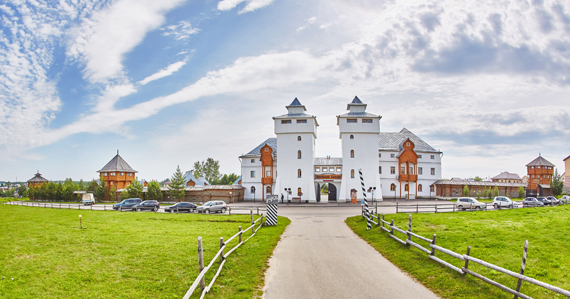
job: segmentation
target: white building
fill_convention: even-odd
[[[321,202],[320,188],[324,184],[328,184],[329,193],[326,200],[341,202],[360,200],[364,198],[359,172],[362,171],[367,199],[382,200],[383,197],[413,198],[418,197],[430,197],[430,185],[441,178],[441,153],[406,129],[396,133],[380,133],[380,116],[366,112],[367,106],[356,97],[347,106],[348,113],[337,116],[337,123],[342,146],[342,157],[315,157],[315,151],[318,123],[315,116],[306,114],[306,108],[296,98],[287,108],[288,114],[273,117],[276,138],[268,138],[248,153],[239,157],[241,161],[241,185],[246,188],[244,198],[248,200],[262,200],[269,195],[283,195],[286,199],[305,202]]]

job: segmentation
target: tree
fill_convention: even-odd
[[[551,182],[551,190],[554,196],[557,196],[563,193],[564,183],[561,179],[561,175],[558,173],[557,169],[556,171]]]
[[[232,185],[239,177],[237,174],[233,173],[229,174],[224,174],[218,182],[214,183],[215,182],[209,182],[213,185]]]
[[[495,186],[493,190],[492,196],[494,197],[499,196],[499,193],[498,186]]]
[[[467,197],[468,195],[469,197],[469,189],[467,185],[464,185],[463,192],[463,196]]]
[[[29,196],[28,192],[28,188],[24,185],[23,186],[22,184],[18,190],[18,194],[22,197],[27,197]]]
[[[163,195],[161,191],[159,183],[155,180],[153,180],[148,184],[147,188],[146,199],[148,200],[152,200],[161,201],[163,197]]]
[[[142,198],[142,192],[144,187],[139,181],[135,180],[133,180],[131,184],[126,188],[126,190],[128,193],[129,198]]]
[[[78,184],[78,190],[81,191],[86,191],[87,186],[85,184],[83,180],[84,179],[81,179]]]
[[[518,191],[518,197],[520,198],[524,198],[525,196],[525,190],[523,186],[519,186]]]
[[[121,199],[123,200],[129,198],[128,192],[124,189],[123,190],[121,193]]]
[[[194,164],[194,174],[195,178],[204,177],[210,184],[215,185],[219,183],[220,174],[219,169],[219,161],[216,161],[209,157],[206,161],[196,161]]]
[[[474,181],[483,181],[481,180],[483,179],[478,176],[477,175],[474,179]]]
[[[184,198],[185,194],[185,179],[178,165],[177,168],[175,172],[172,176],[170,180],[171,182],[168,186],[170,194],[173,198],[177,201]]]

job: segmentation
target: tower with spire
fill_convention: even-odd
[[[130,185],[135,178],[135,174],[137,171],[132,168],[119,154],[119,150],[117,150],[117,155],[108,162],[101,170],[97,171],[100,175],[100,180],[105,188],[108,190],[114,189],[115,190],[126,188]]]

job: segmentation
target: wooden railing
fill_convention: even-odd
[[[408,224],[408,230],[404,230],[399,228],[394,225],[394,219],[389,222],[385,221],[384,215],[376,215],[370,214],[373,223],[384,231],[389,233],[391,238],[403,245],[412,246],[428,254],[430,259],[439,263],[463,275],[468,274],[480,279],[485,282],[490,284],[514,295],[514,299],[519,298],[533,298],[520,292],[522,280],[570,298],[570,291],[563,289],[524,275],[527,257],[528,240],[525,241],[521,267],[519,273],[514,272],[509,270],[481,260],[470,255],[471,246],[467,246],[466,254],[460,254],[440,246],[436,245],[436,234],[433,234],[431,239],[422,236],[412,232],[412,214],[409,215]],[[473,262],[488,268],[502,273],[518,279],[516,289],[512,289],[469,269],[469,262]],[[436,250],[464,262],[464,267],[457,267],[443,260],[436,256]],[[414,242],[412,238],[428,243],[428,248],[422,246],[416,242]],[[397,237],[396,233],[404,234],[407,238],[404,240]]]
[[[220,249],[212,259],[206,268],[205,266],[204,268],[203,257],[202,236],[197,238],[198,246],[199,274],[182,299],[188,299],[192,295],[199,285],[202,291],[201,298],[203,298],[210,290],[220,273],[225,263],[228,256],[234,251],[254,236],[263,224],[264,213],[255,221],[253,219],[253,210],[251,213],[251,226],[242,231],[241,226],[238,227],[238,233],[237,233],[224,242],[223,236],[220,239]],[[219,258],[220,264],[216,273],[208,285],[205,285],[205,275],[212,267]],[[224,254],[224,250],[227,244],[237,237],[239,238],[237,245]],[[242,241],[242,234],[251,229],[252,233],[245,241]],[[259,222],[259,226],[255,229],[255,225]]]

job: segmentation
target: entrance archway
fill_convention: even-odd
[[[332,183],[328,183],[328,201],[337,201],[337,190],[336,186]]]

